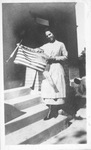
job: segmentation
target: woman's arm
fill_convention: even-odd
[[[43,73],[44,77],[48,80],[49,84],[53,87],[56,93],[58,93],[59,92],[55,84],[54,83],[54,82],[49,72],[48,71],[44,71]]]
[[[64,44],[62,43],[61,47],[60,48],[60,55],[55,57],[55,59],[60,61],[61,60],[66,60],[68,56],[68,53]]]
[[[62,60],[63,61],[67,59],[68,55],[68,53],[64,44],[62,42],[60,49],[59,56],[51,57],[50,56],[50,60],[57,61],[61,61]]]

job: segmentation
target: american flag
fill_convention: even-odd
[[[38,71],[44,72],[43,71],[45,70],[46,64],[46,60],[43,54],[42,56],[42,53],[38,53],[33,51],[33,49],[27,47],[22,45],[23,46],[19,46],[18,49],[14,62],[15,64],[19,64],[23,65],[27,67],[29,67]]]

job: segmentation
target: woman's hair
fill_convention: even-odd
[[[44,33],[48,31],[50,31],[52,34],[53,32],[50,28],[50,27],[46,28],[45,27]]]

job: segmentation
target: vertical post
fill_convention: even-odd
[[[78,50],[78,55],[80,55],[80,54],[84,48],[85,46],[86,48],[86,43],[85,39],[86,41],[85,36],[85,3],[77,2],[75,6],[76,12],[76,17],[77,31],[77,36]]]

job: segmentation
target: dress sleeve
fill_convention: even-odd
[[[63,42],[60,49],[60,50],[62,57],[63,55],[66,59],[68,57],[68,53],[64,44]]]
[[[40,45],[40,49],[45,50],[46,47],[45,44],[41,46]]]

